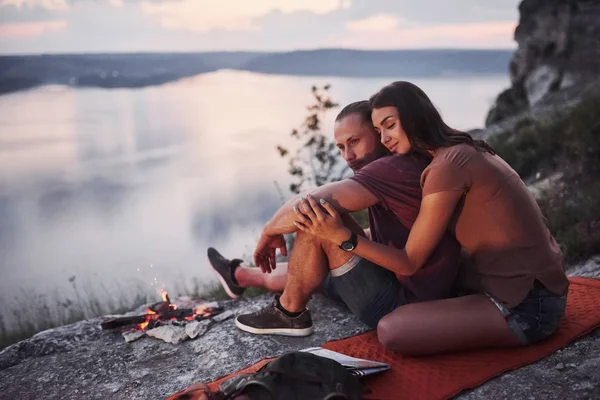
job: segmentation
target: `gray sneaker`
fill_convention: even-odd
[[[244,331],[255,334],[269,334],[300,337],[312,334],[314,329],[309,309],[304,310],[301,314],[296,317],[291,317],[286,315],[277,307],[278,301],[278,295],[273,299],[273,303],[254,313],[239,315],[235,321],[237,327]]]
[[[239,259],[229,260],[225,258],[215,249],[211,247],[207,249],[207,254],[211,267],[216,273],[224,289],[231,298],[235,299],[242,295],[246,288],[241,287],[234,282],[234,274],[235,270],[243,261]]]

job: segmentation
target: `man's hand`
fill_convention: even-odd
[[[283,235],[277,235],[271,236],[267,235],[263,232],[259,240],[253,256],[255,265],[260,268],[263,273],[271,273],[276,267],[276,249],[279,249],[282,256],[287,256],[287,249],[285,239]]]

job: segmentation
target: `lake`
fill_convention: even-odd
[[[341,105],[366,98],[391,80],[387,79],[304,77],[270,75],[223,70],[156,87],[140,89],[89,89],[49,86],[0,97],[0,288],[5,305],[18,296],[44,295],[70,290],[75,283],[85,292],[98,290],[106,294],[129,291],[132,286],[153,290],[160,286],[172,291],[182,290],[194,277],[203,282],[216,281],[207,268],[206,248],[213,245],[228,257],[250,258],[262,226],[281,204],[288,191],[287,161],[280,157],[275,146],[291,144],[290,131],[300,125],[312,100],[310,86],[331,83],[331,97]],[[509,86],[508,75],[411,79],[429,94],[448,124],[461,130],[482,127],[486,113],[498,93]],[[338,110],[332,110],[323,124],[328,135]]]

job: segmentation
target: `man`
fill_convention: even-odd
[[[399,248],[404,248],[411,227],[418,215],[421,199],[420,176],[429,161],[404,155],[387,156],[371,123],[370,110],[366,100],[348,105],[337,116],[334,128],[335,140],[343,158],[356,174],[351,178],[319,187],[310,194],[315,199],[324,199],[341,213],[344,224],[354,233],[345,241],[336,245],[299,231],[293,223],[300,197],[294,197],[281,207],[264,227],[254,254],[254,260],[259,269],[240,266],[241,260],[228,261],[212,248],[208,250],[209,259],[227,292],[233,297],[239,296],[247,286],[261,286],[275,292],[284,291],[280,296],[276,295],[272,304],[255,313],[237,316],[236,323],[239,329],[256,334],[275,334],[293,336],[306,336],[313,332],[312,318],[306,306],[311,296],[328,278],[335,292],[364,323],[375,328],[382,317],[404,304],[448,297],[457,271],[460,246],[450,234],[446,234],[424,267],[411,276],[397,276],[392,272],[352,253],[356,245],[356,235],[367,235],[347,213],[368,208],[372,240]],[[287,256],[286,244],[282,234],[297,232],[288,265],[275,265],[275,249]],[[302,204],[300,211],[306,214],[312,211]]]

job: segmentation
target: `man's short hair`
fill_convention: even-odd
[[[366,123],[371,124],[371,111],[368,100],[364,100],[351,103],[346,106],[340,111],[335,120],[336,122],[340,121],[346,117],[352,115],[358,115],[362,123]]]

